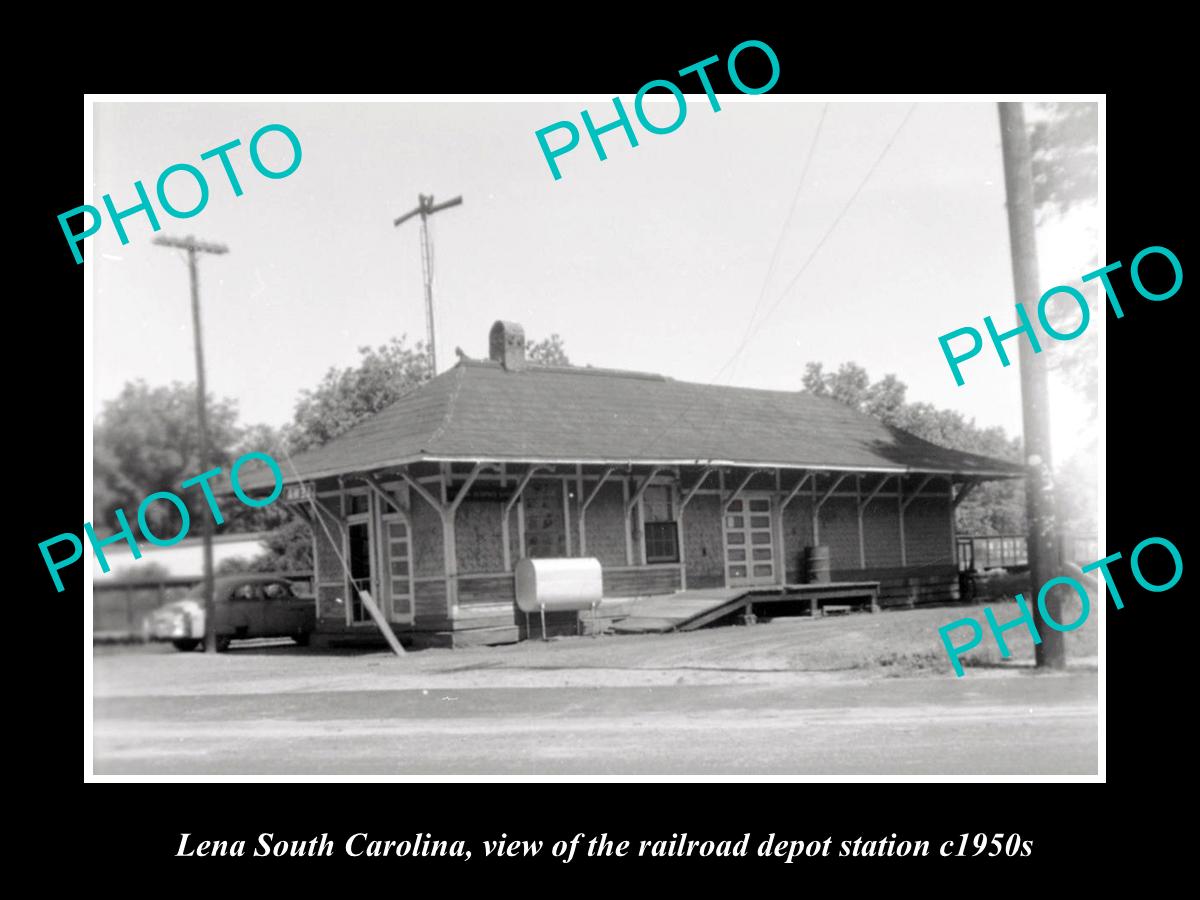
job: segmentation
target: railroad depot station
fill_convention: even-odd
[[[767,612],[763,604],[817,613],[821,603],[857,594],[873,608],[957,599],[955,506],[982,480],[1022,476],[1013,463],[938,447],[834,401],[804,393],[702,385],[631,371],[526,364],[524,331],[514,323],[497,322],[490,331],[488,360],[461,357],[457,364],[339,437],[283,463],[285,503],[312,524],[318,643],[333,644],[380,635],[358,592],[367,589],[404,643],[445,646],[509,642],[529,635],[528,617],[516,606],[515,570],[520,559],[593,557],[601,564],[603,600],[598,615],[629,630],[659,631],[713,620],[734,610]],[[550,635],[589,627],[588,615],[570,611],[546,616]]]

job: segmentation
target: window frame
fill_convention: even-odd
[[[680,553],[678,519],[664,521],[643,523],[642,530],[644,557],[647,565],[662,564],[676,564],[680,562]],[[650,530],[668,529],[669,527],[672,540],[672,553],[670,557],[652,555]],[[659,534],[655,539],[656,543],[665,539]]]
[[[264,592],[261,584],[256,582],[244,582],[236,587],[230,592],[229,597],[232,602],[261,602],[264,598]],[[252,596],[242,596],[241,592],[247,589],[251,590]]]
[[[274,601],[296,599],[296,594],[290,582],[276,581],[263,584],[261,592],[264,600],[270,601]],[[267,592],[271,589],[280,589],[282,593],[272,595]]]
[[[680,564],[681,554],[678,509],[678,501],[675,484],[667,480],[660,481],[656,480],[650,484],[639,499],[638,523],[640,531],[642,558],[645,565],[659,565]],[[647,492],[657,488],[663,492],[669,518],[652,521],[647,516]],[[665,545],[666,538],[661,532],[668,529],[671,533],[671,551],[670,555],[652,553],[652,544],[660,547]],[[652,532],[656,535],[652,540],[651,536]]]

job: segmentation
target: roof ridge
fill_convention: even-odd
[[[447,402],[445,416],[441,424],[430,436],[429,441],[430,447],[427,448],[427,452],[431,452],[434,444],[442,435],[450,424],[457,399],[461,391],[464,382],[463,371],[464,367],[460,364],[454,367],[452,371],[457,373],[457,380]]]
[[[659,373],[591,366],[544,364],[526,362],[526,365],[517,371],[521,373],[553,373],[619,377],[658,381],[676,381],[672,377]],[[493,360],[465,359],[459,364],[489,369],[504,369],[502,364]]]

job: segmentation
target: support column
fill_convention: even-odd
[[[681,590],[686,590],[687,586],[686,557],[686,538],[684,528],[684,518],[686,508],[713,470],[712,467],[705,467],[700,474],[696,483],[679,497],[676,518],[678,525],[678,533],[680,556],[680,566]],[[680,483],[676,491],[677,495],[682,487],[680,475]]]
[[[625,518],[627,525],[627,559],[631,566],[633,556],[632,537],[629,533],[628,522],[634,505],[637,509],[641,566],[646,566],[646,557],[644,533],[644,509],[642,503],[643,495],[654,478],[663,471],[663,467],[656,467],[652,468],[636,490],[633,496],[627,499],[624,508]]]
[[[785,540],[783,519],[786,508],[800,492],[813,476],[813,472],[805,472],[790,492],[781,497],[778,513],[778,524],[781,566],[779,584],[786,584],[786,557],[784,553],[784,544]]]
[[[578,474],[579,482],[579,494],[580,498],[579,517],[580,555],[586,557],[586,513],[588,508],[595,499],[601,489],[615,470],[615,466],[609,466],[604,470],[592,491],[584,498],[582,474]]]
[[[839,476],[832,486],[819,499],[814,501],[813,518],[814,546],[819,544],[819,513],[820,509],[828,500],[850,474],[846,473]]]
[[[861,475],[855,475],[856,502],[856,508],[860,565],[860,569],[866,569],[865,541],[863,515],[865,506],[862,500],[862,494]]]
[[[562,479],[560,483],[561,488],[564,523],[565,549],[565,556],[569,557],[573,556],[572,550],[571,521],[568,482],[566,479]]]
[[[867,569],[863,528],[863,514],[865,510],[885,486],[890,477],[885,474],[864,501],[861,496],[861,476],[858,476],[859,483],[858,492],[859,496],[858,505],[858,512],[860,547],[860,568]]]
[[[907,550],[905,541],[904,522],[905,513],[910,504],[916,499],[935,476],[931,474],[925,476],[916,489],[909,497],[901,499],[900,506],[901,561],[903,566],[907,565]],[[901,487],[898,493],[903,494],[903,486],[901,482]]]
[[[622,482],[623,502],[622,506],[623,512],[623,529],[625,540],[625,548],[626,566],[633,566],[633,548],[630,521],[629,477],[622,477]]]
[[[510,549],[508,539],[508,522],[514,505],[518,506],[518,553],[522,558],[525,554],[525,539],[523,494],[531,479],[537,471],[547,469],[543,466],[532,465],[523,475],[514,492],[505,505],[502,512],[502,531],[506,538],[502,549],[504,561],[505,572],[513,571]]]

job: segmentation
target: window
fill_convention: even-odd
[[[677,532],[677,524],[673,522],[646,522],[645,527],[645,539],[646,559],[647,563],[670,563],[679,562]]]
[[[261,599],[261,593],[258,585],[252,583],[239,586],[232,594],[233,599],[238,600],[256,600]]]
[[[679,561],[677,524],[674,520],[672,496],[672,488],[668,485],[649,485],[643,495],[643,509],[645,556],[647,563],[671,563]]]
[[[347,514],[363,514],[368,512],[368,496],[363,492],[362,494],[349,494],[347,497]]]
[[[294,597],[291,587],[285,583],[268,583],[263,589],[265,597],[269,600],[286,599]]]

